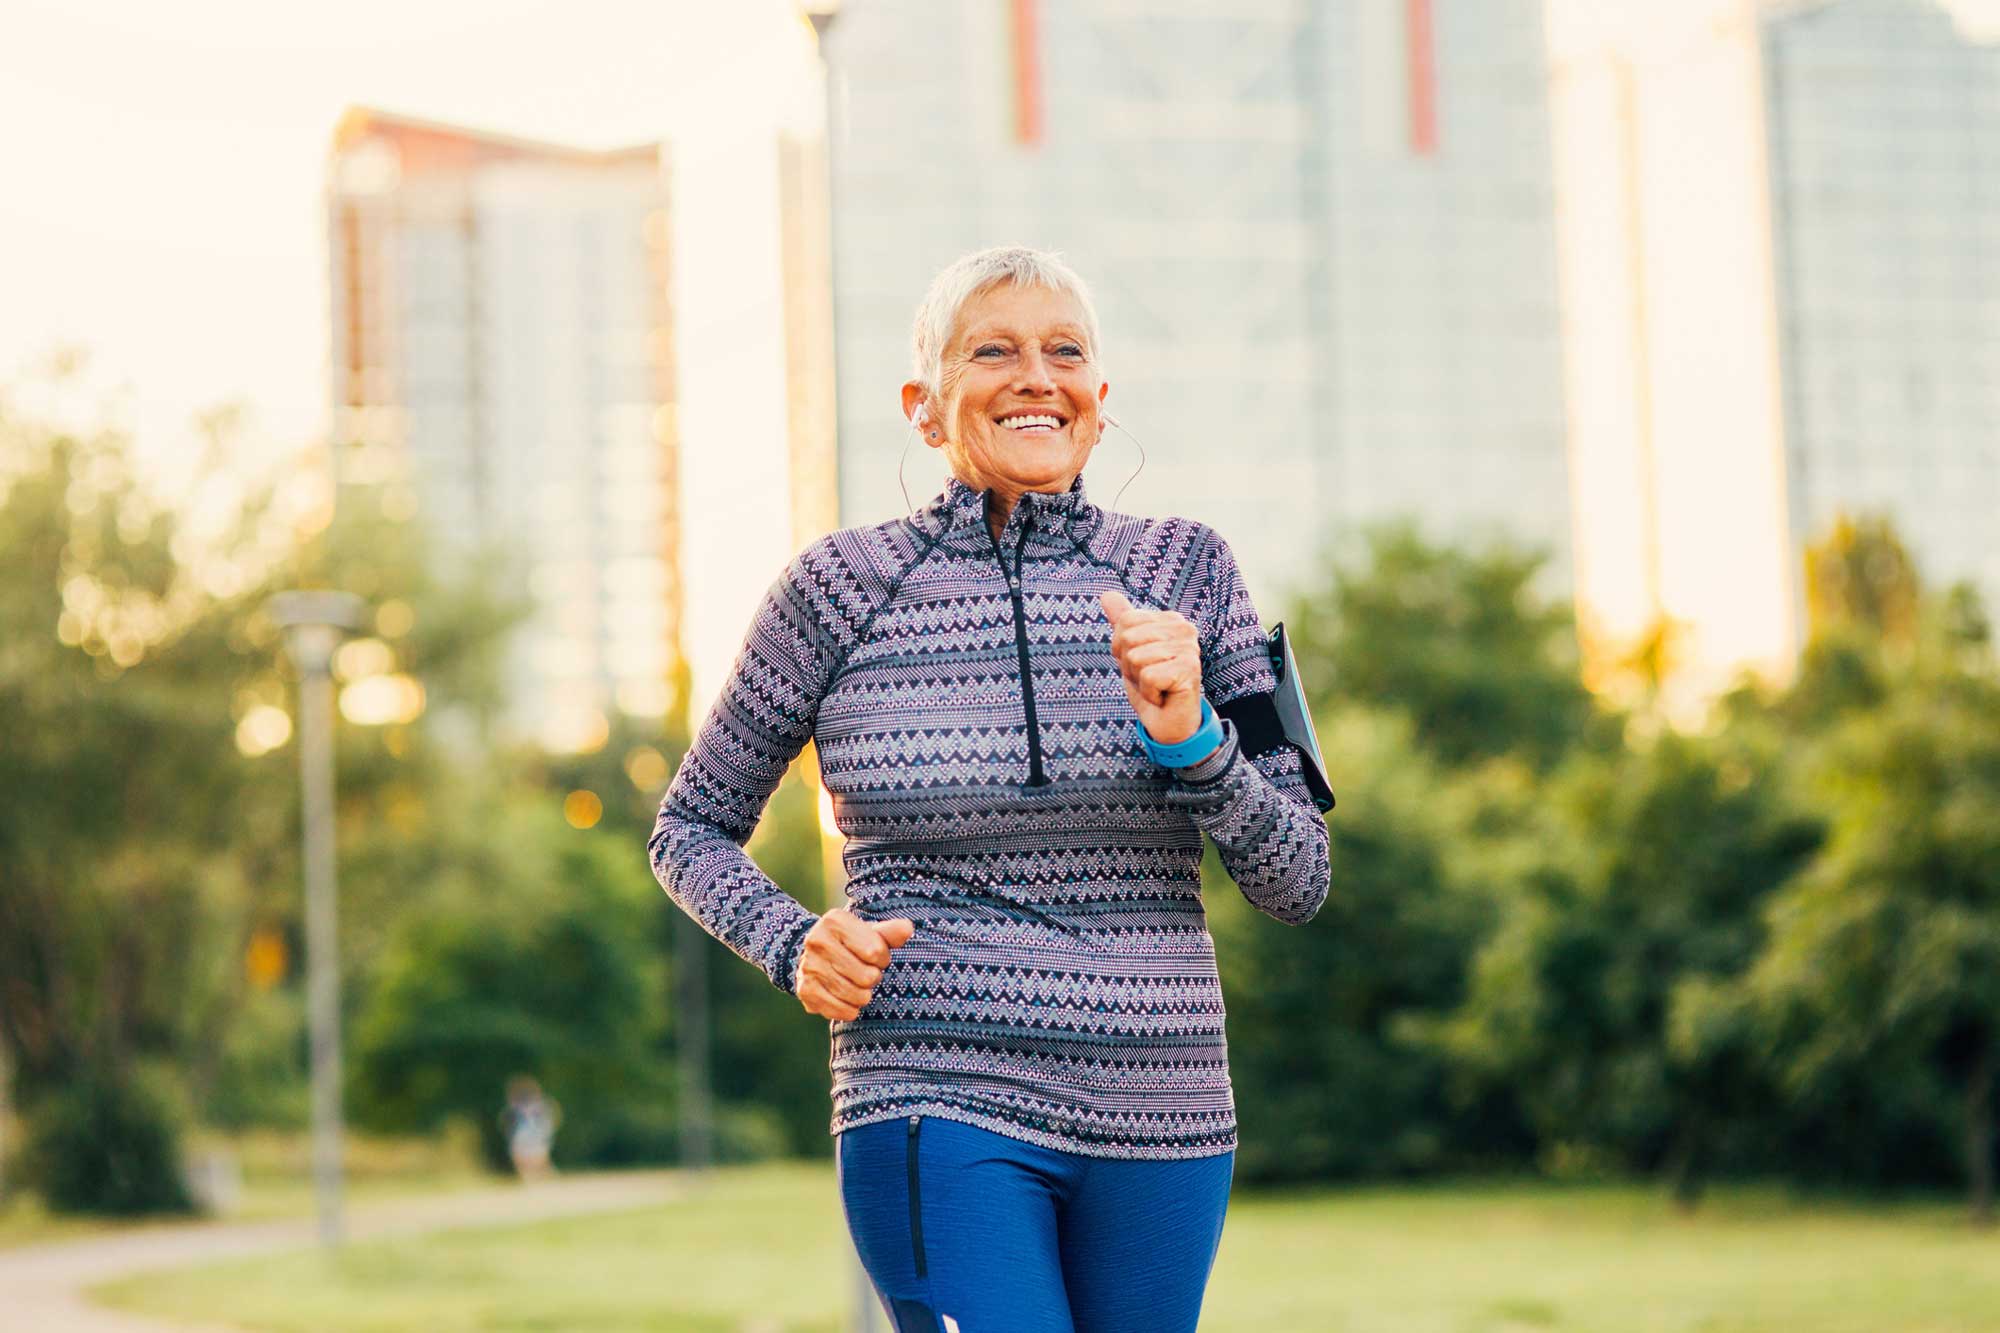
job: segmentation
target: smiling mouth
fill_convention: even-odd
[[[1016,413],[996,418],[996,424],[1018,433],[1054,433],[1067,424],[1066,419],[1056,414],[1038,413]]]

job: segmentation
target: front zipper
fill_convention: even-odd
[[[918,1141],[920,1116],[912,1115],[908,1119],[907,1164],[910,1229],[914,1254],[916,1276],[926,1277],[927,1269],[922,1234],[918,1161]]]
[[[1023,553],[1030,528],[1031,515],[1024,511],[1022,527],[1017,542],[1015,570],[1009,574],[998,540],[989,523],[982,521],[982,525],[988,533],[997,562],[1008,582],[1013,611],[1025,716],[1029,741],[1029,773],[1026,788],[1038,788],[1048,785],[1043,766],[1043,759],[1032,680],[1029,646],[1025,624],[1021,574]]]

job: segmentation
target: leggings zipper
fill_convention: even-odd
[[[918,1144],[920,1117],[912,1114],[908,1119],[907,1150],[907,1167],[910,1228],[914,1255],[916,1275],[921,1278],[928,1274],[922,1235],[919,1176]]]
[[[1014,572],[1009,573],[996,536],[990,526],[986,528],[998,563],[1008,582],[1013,612],[1025,717],[1029,742],[1029,773],[1026,787],[1037,788],[1049,785],[1045,773],[1032,680],[1030,654],[1025,623],[1021,573],[1023,552],[1030,528],[1029,515],[1025,513],[1017,544]]]

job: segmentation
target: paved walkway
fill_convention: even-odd
[[[99,1283],[148,1271],[293,1250],[316,1244],[316,1223],[311,1218],[259,1223],[218,1223],[151,1226],[90,1239],[0,1250],[0,1330],[38,1333],[239,1333],[221,1326],[173,1322],[103,1309],[85,1300],[83,1290]],[[346,1233],[353,1241],[402,1236],[466,1227],[507,1224],[649,1206],[679,1197],[690,1185],[678,1170],[595,1174],[525,1185],[477,1189],[348,1208]]]

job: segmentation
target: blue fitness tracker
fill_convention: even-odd
[[[1172,768],[1188,767],[1208,756],[1225,738],[1225,730],[1205,695],[1201,701],[1201,722],[1195,733],[1177,744],[1163,744],[1155,741],[1146,730],[1143,723],[1135,719],[1134,724],[1146,752],[1159,765]]]

